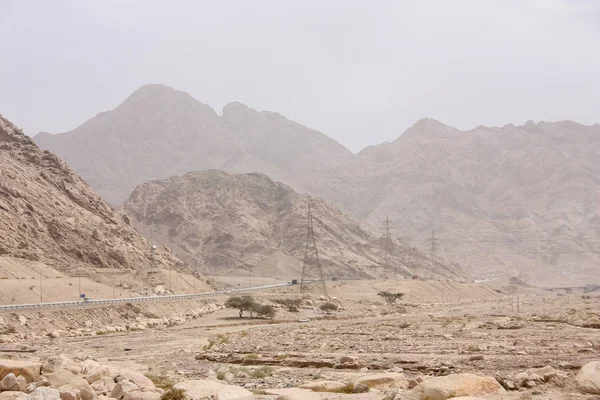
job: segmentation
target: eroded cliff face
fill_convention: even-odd
[[[150,243],[131,226],[128,216],[118,214],[110,207],[77,175],[60,159],[51,152],[40,150],[36,144],[0,114],[0,256],[41,262],[67,274],[75,270],[90,268],[128,269],[132,270],[153,267],[171,268],[178,262],[164,247],[157,249],[154,261],[150,257]]]

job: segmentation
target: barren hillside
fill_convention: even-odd
[[[46,272],[55,270],[62,274],[92,276],[94,271],[104,271],[113,276],[125,273],[152,269],[158,273],[161,268],[171,268],[179,262],[167,249],[160,247],[156,250],[155,259],[150,259],[150,244],[130,224],[128,217],[120,215],[104,203],[82,179],[71,171],[67,165],[52,153],[40,150],[33,141],[0,114],[0,274],[2,284],[8,284],[11,279],[30,279],[31,270],[37,271],[36,277],[48,266]]]
[[[230,174],[212,169],[139,185],[123,207],[135,218],[137,227],[148,236],[153,235],[161,243],[170,247],[184,260],[202,267],[206,273],[219,274],[255,275],[299,277],[306,243],[307,205],[311,203],[314,212],[315,236],[327,277],[373,277],[385,274],[386,262],[381,240],[361,228],[358,222],[345,215],[333,205],[313,196],[300,195],[288,186],[273,181],[263,174]],[[393,264],[403,276],[431,274],[427,258],[418,251],[394,242]],[[457,270],[438,265],[434,274],[438,277],[458,278]]]

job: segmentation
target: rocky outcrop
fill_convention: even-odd
[[[177,260],[163,247],[156,250],[154,261],[150,257],[150,243],[139,234],[116,212],[111,208],[78,176],[61,160],[51,152],[40,150],[35,143],[4,117],[0,116],[0,257],[10,257],[51,265],[55,269],[65,273],[92,269],[134,269],[158,266],[165,268],[175,267]]]

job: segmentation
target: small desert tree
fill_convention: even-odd
[[[256,312],[258,317],[267,317],[273,319],[276,313],[276,309],[271,305],[258,305],[255,309],[254,311]]]
[[[252,319],[254,316],[274,318],[276,311],[273,306],[269,305],[262,305],[253,298],[249,296],[245,296],[237,297],[234,296],[229,298],[224,305],[228,308],[238,309],[240,318],[243,318],[243,313],[247,312]]]
[[[283,305],[291,312],[298,312],[298,307],[301,303],[303,299],[297,298],[287,298],[285,299],[278,299],[274,300],[275,303]]]
[[[252,312],[257,308],[255,307],[260,306],[252,297],[248,296],[243,296],[239,297],[235,296],[229,298],[224,305],[228,308],[239,309],[239,317],[243,319],[243,312],[245,311],[249,313],[252,318]]]
[[[320,306],[320,309],[323,311],[336,311],[338,308],[339,307],[335,304],[330,302],[326,302]]]
[[[378,295],[384,299],[389,305],[393,304],[396,300],[401,299],[406,294],[402,293],[394,293],[383,291],[378,293]]]

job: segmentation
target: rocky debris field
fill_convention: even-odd
[[[64,310],[50,310],[0,313],[0,344],[20,344],[24,342],[39,344],[48,343],[50,339],[100,336],[115,333],[128,333],[150,329],[176,326],[201,317],[223,308],[223,304],[209,300],[193,300],[184,302],[144,303],[128,303],[112,306],[83,306],[79,308]]]
[[[131,322],[133,329],[104,329],[88,336],[68,335],[20,336],[0,353],[0,363],[35,363],[41,367],[39,373],[0,366],[2,378],[0,400],[35,398],[71,400],[87,399],[152,399],[179,400],[180,396],[191,399],[301,399],[430,400],[455,398],[508,399],[600,399],[600,332],[597,327],[600,298],[584,296],[527,296],[520,304],[520,312],[511,312],[501,297],[482,302],[429,303],[386,306],[371,300],[352,301],[349,294],[337,300],[340,305],[337,311],[322,312],[319,305],[324,302],[314,295],[304,296],[298,313],[279,307],[275,319],[240,319],[236,310],[216,306],[211,313],[183,316],[175,323],[147,324],[143,330],[137,330],[137,316]],[[267,303],[274,296],[265,294],[260,300]],[[135,376],[122,371],[138,371]],[[50,378],[57,373],[63,380]],[[92,388],[90,393],[83,380]]]

